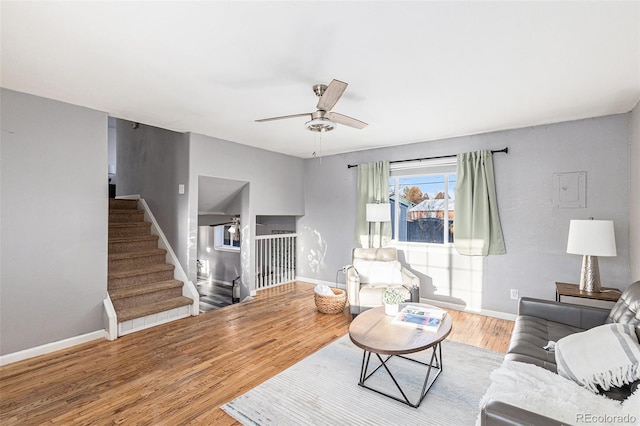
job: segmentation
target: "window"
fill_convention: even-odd
[[[392,239],[398,241],[442,244],[454,242],[455,187],[456,183],[455,163],[448,159],[446,163],[440,162],[431,166],[422,164],[411,166],[404,165],[396,168],[392,168],[389,184],[389,190],[392,213],[391,217],[392,225]]]
[[[236,251],[240,250],[240,244],[239,235],[237,231],[233,234],[229,233],[230,225],[219,225],[214,228],[214,243],[215,249],[230,250]]]

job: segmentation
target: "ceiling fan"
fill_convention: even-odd
[[[274,117],[255,120],[257,122],[262,122],[309,116],[311,121],[306,122],[305,126],[308,130],[316,132],[327,132],[333,130],[337,124],[342,124],[354,128],[361,129],[367,126],[367,124],[359,120],[331,111],[343,94],[347,87],[348,83],[333,79],[329,85],[317,84],[313,86],[313,91],[319,98],[317,106],[317,111],[309,113],[305,113]]]
[[[222,223],[218,223],[210,224],[209,227],[226,226],[230,226],[227,230],[233,240],[238,241],[240,236],[239,234],[240,228],[240,216],[231,216],[230,221],[223,221]]]
[[[234,230],[230,230],[230,233],[235,233],[238,228],[239,230],[240,222],[240,217],[235,215],[231,216],[220,215],[220,220],[214,222],[209,224],[210,227],[225,226],[229,226]]]

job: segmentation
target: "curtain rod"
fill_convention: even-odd
[[[435,159],[452,158],[458,156],[454,154],[455,155],[449,155],[430,157],[411,159],[401,160],[389,161],[390,164],[394,163],[398,163],[416,161],[431,160]],[[491,153],[503,153],[508,154],[508,147],[506,147],[500,150],[492,150]],[[351,168],[358,167],[358,165],[351,165],[351,164],[346,167]]]

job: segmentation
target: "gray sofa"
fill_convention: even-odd
[[[537,365],[556,373],[555,353],[542,348],[550,341],[557,341],[563,337],[607,323],[624,323],[636,325],[636,333],[640,339],[640,281],[637,281],[625,290],[619,300],[611,310],[562,303],[530,298],[520,298],[518,314],[505,360],[517,361]],[[480,420],[482,425],[512,425],[531,424],[560,425],[561,423],[549,418],[499,401],[489,400],[482,409]],[[604,393],[609,398],[622,400],[637,389],[640,381],[630,385]]]

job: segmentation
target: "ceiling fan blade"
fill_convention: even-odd
[[[221,223],[209,224],[208,226],[212,227],[223,226],[229,226],[233,224],[232,222],[223,222],[225,223]]]
[[[294,118],[307,116],[307,117],[311,118],[311,113],[303,113],[299,114],[290,115],[259,119],[255,120],[255,122],[263,122],[279,120],[284,119]]]
[[[324,92],[322,96],[321,96],[317,105],[317,109],[325,111],[330,111],[335,105],[341,97],[346,89],[348,84],[344,82],[337,80],[333,79]]]
[[[330,120],[340,124],[359,129],[362,129],[368,125],[368,124],[359,120],[334,112],[327,113]]]

